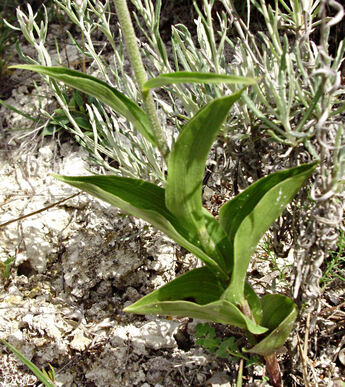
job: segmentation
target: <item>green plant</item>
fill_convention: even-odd
[[[195,343],[210,351],[215,353],[219,357],[225,359],[229,359],[236,362],[239,360],[239,367],[236,386],[241,387],[242,386],[243,366],[243,362],[246,361],[246,368],[254,364],[260,364],[258,355],[253,355],[249,357],[244,355],[239,349],[234,337],[228,337],[223,339],[219,337],[216,337],[215,329],[208,323],[202,324],[200,323],[195,326],[195,335],[198,339]]]
[[[90,154],[92,159],[104,169],[123,176],[134,177],[144,177],[151,181],[165,182],[164,165],[159,158],[157,148],[152,146],[139,132],[135,130],[130,122],[118,118],[114,111],[106,107],[100,102],[89,98],[83,107],[85,111],[81,121],[80,114],[75,114],[75,105],[69,101],[70,90],[59,83],[43,77],[53,94],[60,108],[52,113],[42,107],[41,113],[48,120],[45,125],[40,125],[38,129],[43,129],[44,136],[61,127],[70,132],[73,136]],[[63,0],[54,2],[74,24],[80,28],[83,38],[84,44],[79,43],[69,34],[72,43],[79,51],[84,59],[91,59],[108,84],[125,91],[130,98],[137,102],[140,96],[134,81],[124,70],[124,57],[122,41],[118,45],[113,38],[109,18],[109,13],[110,2],[105,2],[89,0],[81,7],[76,3],[69,0]],[[48,12],[44,9],[43,21],[38,22],[29,4],[27,4],[27,14],[18,7],[17,16],[19,27],[14,26],[7,22],[8,26],[15,30],[20,30],[27,41],[37,51],[37,58],[28,57],[18,48],[18,52],[26,63],[31,63],[51,66],[54,61],[46,48],[46,43],[48,27]],[[98,52],[93,40],[93,35],[95,31],[102,33],[114,52],[114,67],[110,66],[109,62]],[[61,50],[57,45],[59,63],[69,66],[68,56],[61,57],[65,50]],[[92,130],[85,130],[85,117],[89,121]]]
[[[16,355],[21,362],[28,367],[41,382],[47,387],[55,387],[55,384],[53,382],[55,377],[55,373],[51,365],[50,364],[50,369],[48,373],[44,370],[42,371],[19,351],[13,346],[6,341],[0,338],[0,342],[3,344]]]
[[[49,368],[47,372],[44,368],[42,371],[46,377],[47,377],[53,382],[54,382],[56,377],[54,368],[53,368],[51,364],[49,364]]]
[[[232,361],[236,361],[240,359],[245,359],[247,367],[253,364],[257,364],[259,359],[256,355],[249,357],[244,355],[240,350],[233,336],[225,338],[216,337],[215,329],[208,323],[198,323],[195,328],[195,336],[197,337],[196,344],[201,346],[211,352],[213,352],[219,357],[225,359],[231,359]]]
[[[54,81],[59,81],[97,98],[125,117],[142,136],[154,146],[159,148],[163,159],[168,161],[166,189],[143,180],[114,176],[98,176],[78,177],[56,176],[60,180],[94,195],[118,207],[124,211],[147,221],[199,258],[205,266],[192,270],[126,308],[127,312],[144,314],[183,315],[233,325],[243,329],[247,332],[252,347],[246,351],[265,356],[272,384],[280,385],[280,373],[274,352],[283,345],[292,328],[297,312],[295,304],[286,296],[275,294],[268,294],[259,299],[246,280],[246,272],[252,255],[260,239],[272,223],[281,213],[316,167],[316,163],[303,165],[287,170],[274,173],[257,181],[221,208],[218,221],[202,207],[202,181],[208,154],[220,128],[233,104],[240,98],[244,89],[230,95],[213,99],[195,114],[182,129],[170,152],[162,134],[151,93],[152,88],[181,83],[222,84],[256,84],[255,80],[239,76],[193,72],[179,72],[161,75],[147,81],[143,68],[125,1],[115,0],[120,23],[125,34],[131,61],[142,96],[144,110],[126,96],[104,82],[88,75],[70,69],[30,65],[14,66],[18,68],[35,71],[48,77]]]
[[[63,94],[64,99],[69,108],[69,110],[72,116],[78,124],[80,128],[84,130],[89,133],[92,133],[92,127],[90,123],[90,119],[87,111],[86,104],[91,102],[93,98],[88,96],[85,101],[82,95],[79,91],[75,90],[72,94],[73,95]],[[49,118],[48,124],[47,122],[42,133],[42,136],[53,135],[62,129],[71,124],[63,109],[56,108]]]
[[[14,51],[15,42],[17,41],[20,35],[12,30],[14,29],[6,23],[5,19],[9,20],[11,23],[15,20],[16,8],[21,5],[22,5],[22,1],[18,0],[3,0],[0,5],[0,79],[7,72],[7,68],[8,62],[12,54],[11,50],[12,46]],[[41,20],[42,15],[40,11],[42,8],[42,2],[37,2],[33,1],[30,8],[33,7],[36,13],[37,20]],[[50,6],[53,0],[49,0],[44,2],[46,7]]]
[[[270,264],[271,269],[272,267],[272,271],[276,271],[279,273],[278,278],[281,281],[286,281],[286,275],[291,265],[288,265],[284,264],[283,267],[277,261],[277,257],[275,253],[272,248],[272,243],[271,239],[268,238],[262,242],[260,245],[260,250],[262,250],[262,253],[260,252],[259,256],[261,260],[268,261]],[[274,283],[271,285],[274,286]]]
[[[267,295],[260,301],[245,280],[246,272],[250,258],[261,236],[289,202],[317,165],[307,165],[276,173],[258,181],[223,207],[219,216],[220,224],[202,207],[201,192],[204,167],[210,148],[229,109],[240,96],[240,92],[232,95],[215,99],[199,111],[185,126],[173,147],[169,157],[167,190],[144,181],[113,176],[71,177],[56,176],[61,180],[103,199],[131,214],[142,218],[158,228],[200,258],[207,266],[189,272],[125,309],[130,312],[190,316],[233,325],[245,329],[249,334],[258,336],[269,333],[248,351],[264,355],[268,359],[285,341],[296,315],[296,307],[287,297],[279,295]],[[131,101],[99,80],[71,70],[38,66],[23,65],[18,67],[37,71],[56,79],[61,80],[108,103],[136,124],[139,130],[148,132],[151,140],[155,141],[144,112]],[[240,82],[239,78],[202,74],[175,73],[160,76],[143,84],[143,93],[147,93],[151,86],[179,82]],[[241,79],[246,83],[252,83],[251,79]],[[282,303],[286,308],[280,310]]]
[[[320,284],[323,289],[337,278],[345,282],[345,274],[344,270],[345,264],[345,235],[343,230],[341,229],[339,238],[337,244],[337,250],[329,252],[329,257],[324,261],[325,267],[322,277],[321,276]]]
[[[4,278],[7,279],[9,278],[11,270],[11,268],[15,260],[14,256],[9,258],[7,258],[4,262],[0,262],[0,271],[1,271]]]
[[[270,357],[285,341],[293,325],[297,312],[294,303],[285,296],[268,294],[259,300],[245,279],[250,258],[261,236],[281,212],[317,165],[309,164],[273,174],[256,182],[246,190],[222,207],[219,216],[219,223],[202,207],[201,192],[204,165],[210,148],[221,123],[233,101],[241,95],[219,98],[206,105],[184,128],[173,148],[169,158],[167,190],[144,181],[114,176],[69,177],[63,176],[55,176],[61,180],[82,189],[120,208],[130,214],[140,217],[155,226],[203,261],[206,266],[191,271],[171,282],[125,309],[129,312],[144,314],[150,313],[166,315],[182,315],[234,325],[245,330],[260,341],[248,352],[264,355],[268,362]]]

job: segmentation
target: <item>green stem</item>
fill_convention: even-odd
[[[169,152],[169,147],[168,149],[166,138],[160,126],[154,101],[150,92],[142,93],[143,85],[147,80],[147,76],[138,47],[135,33],[128,8],[126,0],[114,0],[116,11],[121,28],[124,37],[128,55],[138,85],[142,94],[144,106],[146,112],[156,138],[158,148],[164,159],[166,162]]]
[[[243,373],[243,362],[244,362],[242,358],[240,361],[238,374],[237,378],[236,387],[242,387]]]
[[[236,276],[232,275],[231,278],[230,283],[227,288],[223,293],[222,298],[240,307],[243,313],[248,317],[252,319],[248,314],[250,313],[250,309],[248,304],[244,296],[245,274],[237,273],[236,272]]]

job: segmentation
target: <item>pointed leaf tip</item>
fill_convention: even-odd
[[[223,278],[227,278],[225,273],[213,257],[208,256],[198,245],[194,234],[190,233],[181,220],[169,211],[165,203],[165,189],[143,180],[108,175],[98,176],[78,176],[76,177],[57,175],[55,173],[54,177],[61,181],[78,188],[96,197],[109,203],[127,213],[142,219],[166,234],[170,238],[185,248],[201,260],[218,276]]]
[[[225,253],[218,250],[216,245],[227,241],[226,235],[220,224],[208,215],[202,205],[202,183],[206,161],[212,145],[231,107],[241,97],[241,91],[232,95],[215,99],[199,110],[197,114],[186,124],[173,147],[169,157],[168,168],[168,176],[166,192],[166,207],[198,236],[202,247],[206,253],[215,259],[226,273],[231,269],[231,261]]]
[[[284,344],[294,326],[294,323],[297,316],[297,307],[292,300],[285,296],[277,294],[269,294],[262,297],[261,301],[263,309],[263,318],[261,324],[269,329],[269,333],[253,347],[245,352],[255,353],[264,356],[270,355],[280,349]]]
[[[317,162],[285,170],[274,173],[262,178],[251,185],[233,199],[222,206],[219,215],[219,220],[234,247],[234,262],[232,276],[230,284],[225,293],[225,298],[237,305],[242,303],[244,299],[244,286],[247,269],[252,255],[261,238],[271,225],[281,214],[287,205],[293,198],[306,180],[312,173],[317,166]]]
[[[190,83],[213,84],[218,84],[222,83],[227,84],[234,84],[251,85],[255,84],[257,80],[253,78],[246,77],[235,75],[222,74],[199,72],[189,72],[182,71],[178,72],[162,74],[155,78],[150,79],[145,83],[143,88],[143,92],[147,92],[151,89],[169,85],[173,84]]]
[[[67,85],[96,98],[103,103],[111,107],[117,113],[125,117],[137,129],[139,133],[154,145],[157,146],[157,143],[146,113],[133,101],[113,87],[95,77],[86,74],[81,72],[63,67],[52,67],[37,65],[16,65],[11,68],[27,70],[36,72],[40,74],[45,75],[57,81],[60,81]]]
[[[210,270],[205,267],[199,269],[195,269],[179,277],[137,301],[123,310],[127,312],[142,314],[153,314],[175,316],[183,316],[212,321],[235,326],[249,331],[254,334],[258,335],[266,332],[267,328],[257,324],[245,316],[236,306],[225,300],[221,300],[220,297],[224,288],[220,281],[216,278]]]

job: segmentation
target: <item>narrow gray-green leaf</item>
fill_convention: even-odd
[[[104,82],[92,76],[77,71],[62,67],[49,67],[37,65],[17,65],[10,68],[15,68],[34,71],[43,75],[46,75],[55,80],[60,81],[67,85],[83,92],[96,98],[105,104],[111,107],[114,111],[128,119],[139,132],[149,141],[156,146],[156,141],[148,119],[146,114],[138,105],[116,89]]]
[[[193,270],[179,277],[124,309],[127,312],[142,314],[154,314],[174,316],[183,316],[202,319],[232,325],[247,330],[254,334],[261,334],[267,331],[267,329],[257,324],[245,316],[236,306],[225,300],[219,299],[224,289],[222,285],[210,271],[206,268],[202,268]]]
[[[229,96],[215,99],[209,103],[203,108],[186,124],[173,147],[169,157],[168,166],[168,176],[166,192],[166,206],[171,212],[198,235],[203,248],[211,256],[228,272],[225,257],[219,256],[210,235],[208,235],[205,219],[204,210],[202,206],[202,183],[206,161],[211,147],[216,138],[218,132],[227,115],[230,108],[241,97],[241,92]]]
[[[247,352],[256,353],[265,356],[273,353],[283,346],[293,327],[297,314],[297,308],[293,301],[283,295],[273,294],[269,294],[262,297],[261,301],[263,312],[263,318],[261,324],[270,330],[269,334],[251,349],[247,350]]]
[[[50,387],[56,387],[56,386],[39,368],[29,360],[19,351],[14,347],[6,341],[2,339],[0,339],[1,342],[16,355],[21,362],[31,370],[34,374],[45,386]]]
[[[165,201],[165,193],[164,189],[142,180],[113,176],[87,176],[73,177],[53,175],[58,179],[93,195],[132,215],[143,219],[163,232],[168,236],[202,260],[213,272],[218,277],[227,278],[224,272],[215,260],[207,255],[201,248],[200,243],[195,238],[194,234],[189,232],[188,228],[166,208]]]
[[[0,105],[1,105],[26,118],[35,122],[38,122],[39,120],[39,118],[35,118],[30,115],[23,112],[17,109],[11,105],[10,105],[1,99],[0,100]]]
[[[232,275],[230,284],[224,295],[225,298],[236,304],[242,304],[244,297],[244,286],[246,273],[250,259],[260,239],[270,226],[278,217],[316,167],[317,163],[303,165],[295,168],[274,173],[257,181],[236,197],[221,208],[219,216],[219,220],[233,245],[234,258]]]
[[[191,72],[181,71],[178,72],[162,74],[155,78],[150,79],[145,83],[143,88],[143,92],[146,92],[151,89],[173,84],[190,83],[215,84],[223,83],[226,84],[234,84],[251,85],[255,84],[257,80],[253,78],[246,77],[235,75],[228,75],[212,73],[196,72]]]

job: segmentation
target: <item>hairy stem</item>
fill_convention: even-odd
[[[136,80],[142,95],[145,110],[147,114],[155,136],[158,148],[164,159],[166,162],[169,152],[169,147],[168,149],[166,138],[160,126],[154,101],[150,92],[142,93],[143,85],[147,80],[147,76],[138,47],[135,33],[128,8],[126,0],[114,0],[116,11],[123,35],[125,40],[127,51]]]

